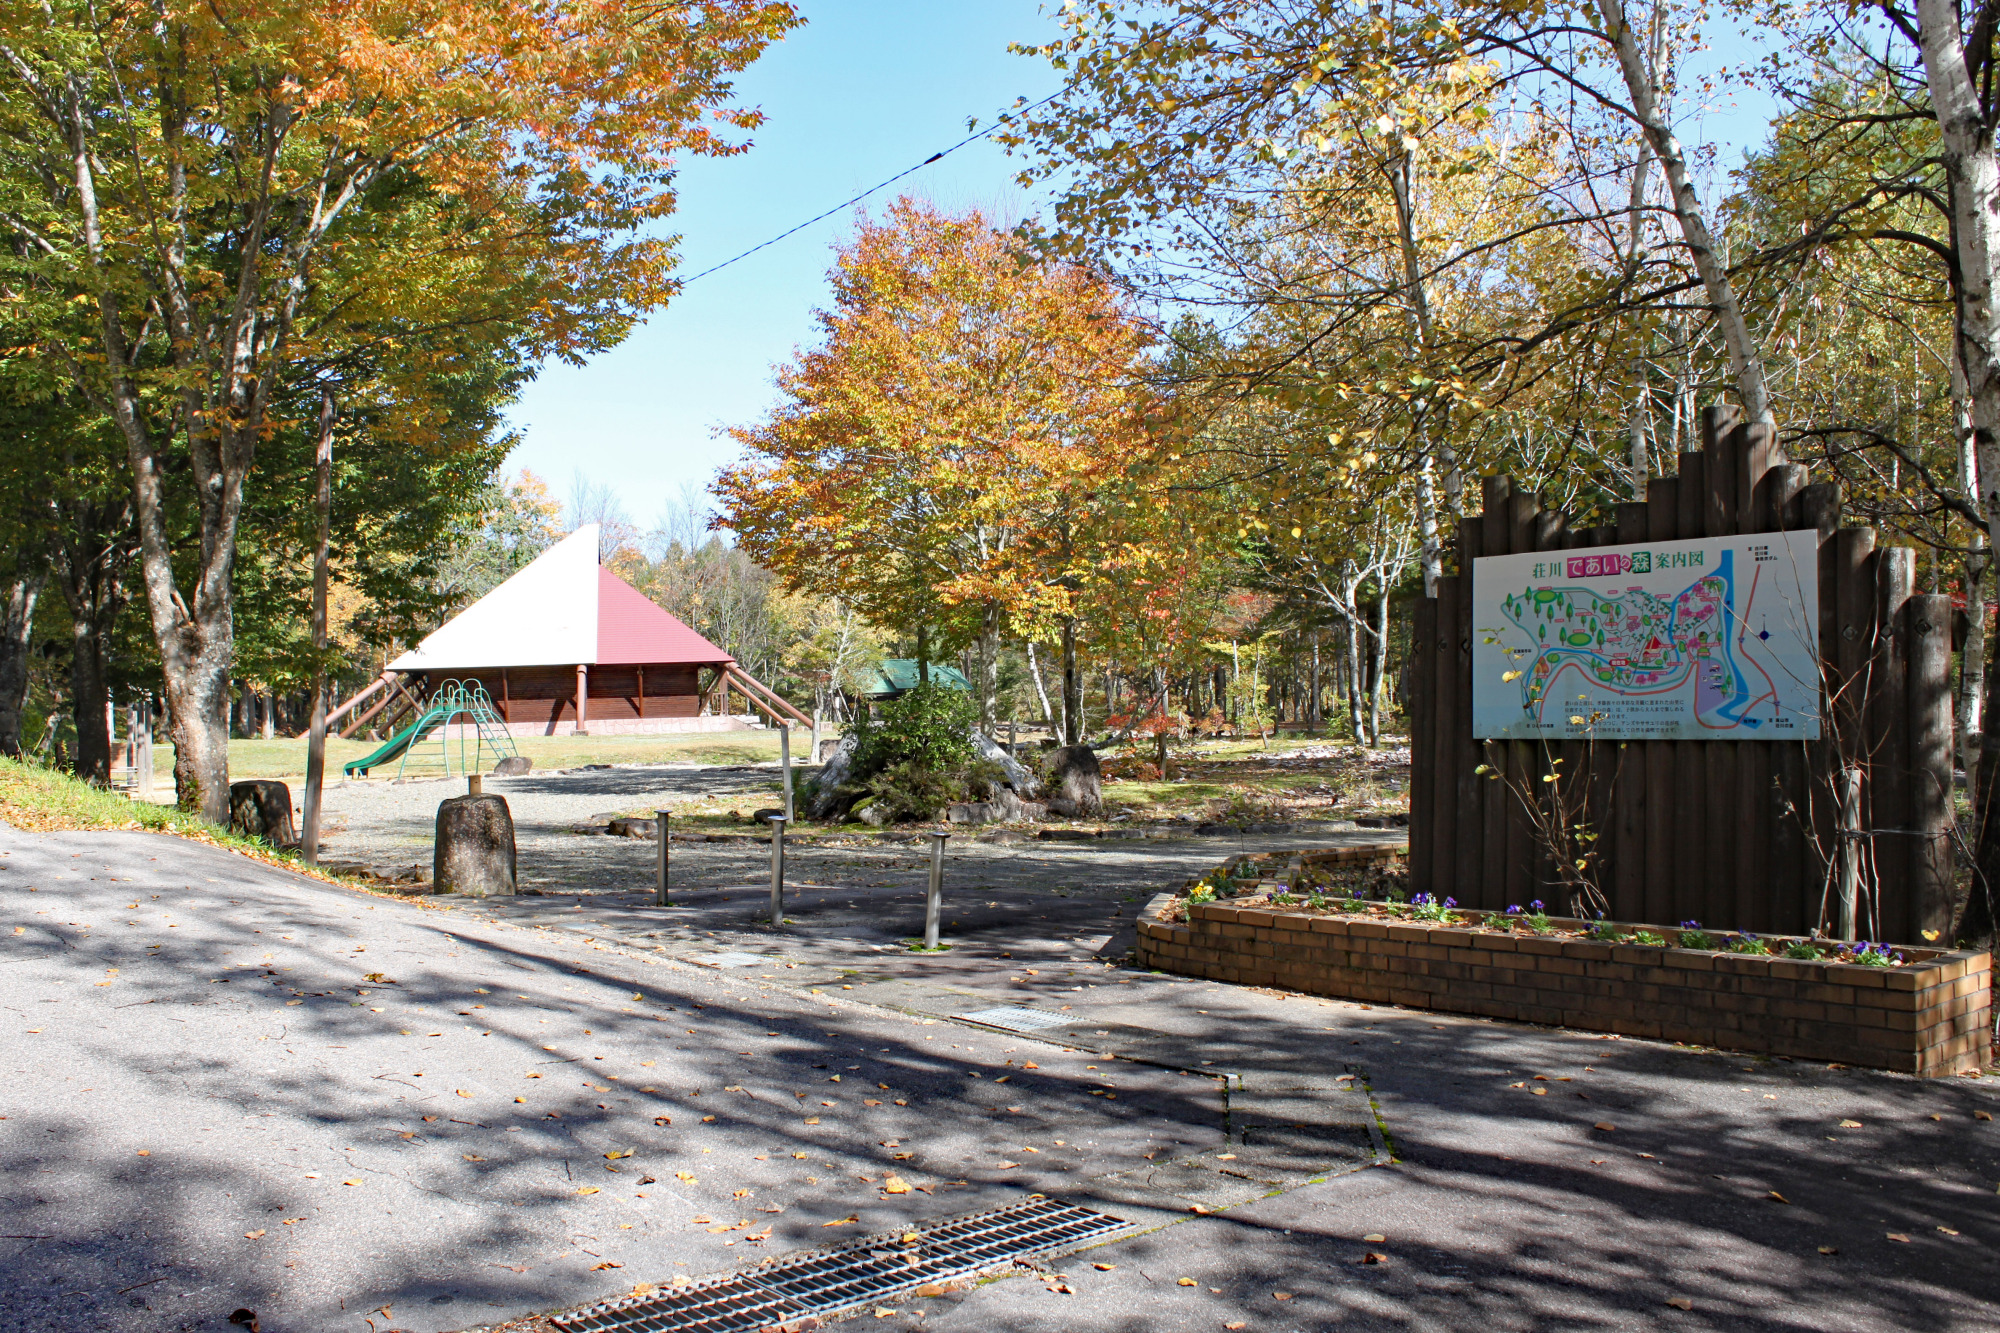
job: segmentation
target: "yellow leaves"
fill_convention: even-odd
[[[691,1173],[684,1171],[676,1172],[676,1178],[685,1184],[691,1185],[698,1183],[697,1178]]]
[[[910,1185],[899,1175],[891,1174],[886,1179],[883,1185],[883,1192],[887,1194],[904,1194],[910,1192]]]
[[[617,1160],[632,1157],[634,1150],[628,1148],[608,1151],[602,1155],[608,1160]]]
[[[457,1089],[455,1094],[462,1098],[470,1099],[475,1096],[471,1091],[463,1089]]]
[[[831,1228],[845,1226],[859,1222],[858,1214],[851,1214],[846,1217],[819,1224],[824,1228]]]
[[[600,1192],[599,1187],[589,1186],[578,1186],[573,1192],[578,1195],[590,1195]]]

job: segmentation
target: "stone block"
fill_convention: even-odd
[[[455,892],[476,896],[504,896],[516,893],[516,845],[511,813],[504,796],[486,794],[454,797],[439,803],[435,831],[433,880],[437,893]]]
[[[260,839],[275,847],[295,847],[299,841],[292,818],[292,804],[288,786],[278,780],[260,779],[231,783],[229,799],[231,830],[246,836]]]

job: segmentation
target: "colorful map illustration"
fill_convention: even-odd
[[[1722,739],[1806,739],[1818,736],[1816,533],[1781,533],[1478,559],[1474,568],[1473,721],[1477,738]]]

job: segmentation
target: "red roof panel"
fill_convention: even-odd
[[[598,567],[597,665],[708,664],[730,663],[734,659],[616,576],[609,568]]]

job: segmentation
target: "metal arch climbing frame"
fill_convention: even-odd
[[[481,753],[489,748],[496,757],[512,757],[518,753],[510,731],[495,710],[481,683],[445,680],[432,692],[421,714],[374,753],[343,766],[349,776],[366,775],[370,769],[399,759],[397,774],[401,777],[412,752],[435,736],[445,775],[452,775],[452,741],[448,724],[461,717],[470,721],[471,736],[462,724],[458,738],[458,771],[468,774],[481,766]],[[473,748],[467,756],[468,740]]]
[[[491,749],[496,759],[515,756],[518,752],[509,728],[500,718],[482,684],[476,680],[468,682],[448,678],[434,691],[424,717],[417,723],[415,733],[401,755],[397,773],[400,778],[412,753],[435,737],[445,776],[452,776],[452,740],[449,723],[462,716],[470,720],[472,727],[461,727],[457,739],[459,773],[484,772],[481,756],[484,750]],[[468,741],[472,749],[468,760]]]

